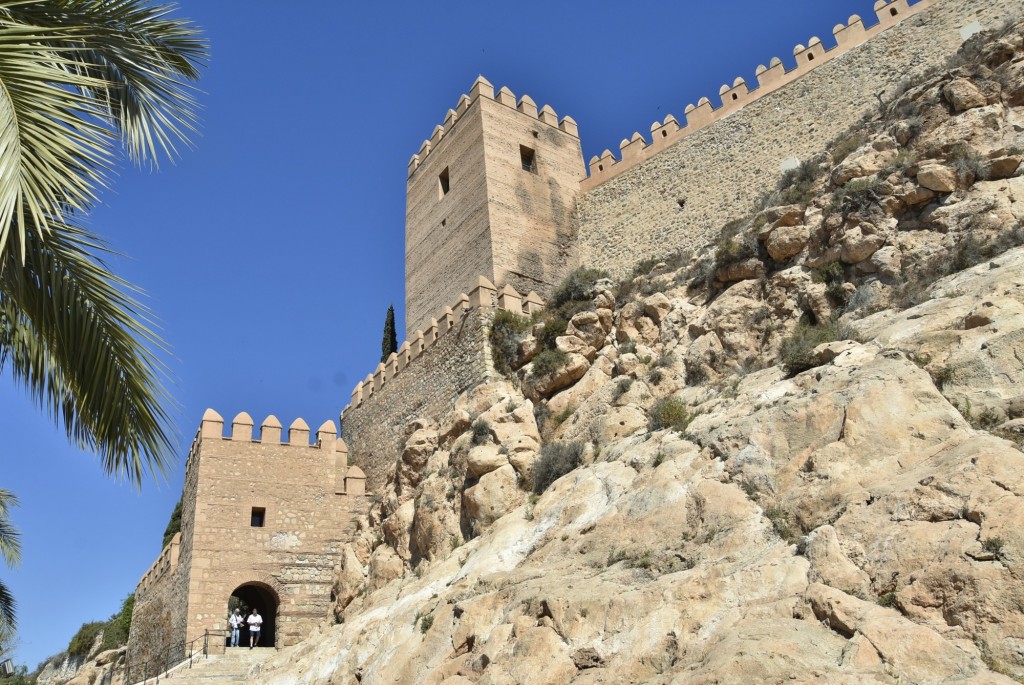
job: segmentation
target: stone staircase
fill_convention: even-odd
[[[166,676],[159,679],[162,683],[165,679],[174,685],[240,685],[246,682],[246,676],[252,667],[268,659],[276,653],[276,649],[271,647],[251,649],[241,647],[237,648],[227,648],[224,655],[212,655],[194,660],[190,669],[186,664]]]

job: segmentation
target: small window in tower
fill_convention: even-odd
[[[895,8],[890,8],[890,12],[891,16],[897,16],[898,14],[898,10]]]
[[[521,145],[520,147],[521,161],[523,170],[530,172],[536,172],[535,153],[533,149]]]
[[[732,93],[731,98],[732,96],[732,100],[738,100],[738,94],[736,93]]]
[[[450,189],[450,182],[449,169],[447,166],[439,175],[438,179],[439,183],[439,199],[447,195]]]
[[[807,59],[809,60],[807,61],[812,61],[814,60],[814,56],[813,53],[808,53]]]
[[[265,523],[265,508],[259,507],[253,507],[251,511],[251,527],[264,527]]]

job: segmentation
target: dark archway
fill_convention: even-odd
[[[253,582],[241,585],[233,591],[228,602],[228,616],[237,606],[246,618],[255,607],[263,619],[259,647],[276,647],[276,622],[278,606],[278,599],[275,592],[265,584]],[[247,630],[242,630],[240,645],[248,646],[249,639]]]

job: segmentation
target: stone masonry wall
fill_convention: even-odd
[[[252,439],[252,419],[243,413],[234,419],[230,436],[222,436],[223,420],[214,412],[208,410],[201,427],[199,469],[192,548],[191,577],[188,590],[188,634],[201,634],[204,629],[226,630],[228,599],[241,585],[255,585],[277,599],[275,646],[295,644],[329,616],[334,570],[338,563],[340,546],[355,532],[354,520],[364,509],[362,472],[347,465],[347,449],[337,437],[333,422],[324,423],[317,432],[315,444],[309,445],[309,428],[301,419],[294,422],[282,442],[280,424],[273,416],[264,421],[259,440]],[[263,526],[252,525],[253,508],[264,510]],[[272,608],[259,607],[266,616]]]
[[[436,419],[453,407],[460,394],[475,385],[488,380],[493,373],[485,350],[487,310],[474,309],[467,314],[457,316],[451,329],[442,335],[428,348],[368,397],[347,407],[342,416],[342,434],[351,451],[352,462],[360,466],[366,473],[368,491],[378,491],[400,455],[405,442],[405,427],[411,420],[421,417]]]
[[[192,555],[192,534],[195,518],[195,500],[198,484],[198,434],[187,457],[182,499],[182,513],[175,567],[167,569],[167,573],[152,575],[160,560],[145,575],[136,589],[128,646],[128,663],[134,675],[148,663],[159,658],[173,645],[182,644],[199,635],[187,635],[187,601]]]
[[[962,44],[961,29],[977,20],[984,29],[996,27],[1012,14],[1024,11],[1022,0],[938,0],[932,5],[857,47],[821,65],[795,81],[746,105],[727,117],[674,143],[649,159],[592,188],[580,197],[578,263],[610,269],[617,277],[626,274],[637,261],[666,254],[680,248],[696,249],[715,237],[724,224],[749,212],[760,194],[774,188],[782,172],[782,163],[792,158],[804,159],[824,150],[829,142],[877,105],[876,93],[890,98],[897,83],[916,70],[940,64]]]

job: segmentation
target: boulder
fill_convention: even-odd
[[[525,371],[523,385],[524,394],[535,402],[553,393],[574,383],[582,377],[590,367],[589,361],[581,354],[570,353],[562,365],[550,373],[537,378],[532,372],[532,364],[524,367]]]
[[[643,306],[644,314],[648,317],[656,324],[660,325],[663,319],[671,309],[671,303],[666,295],[660,291],[651,295],[644,300]]]
[[[764,276],[765,270],[763,263],[758,258],[750,258],[721,266],[716,271],[716,278],[720,281],[726,283],[750,279],[760,278]]]
[[[781,226],[772,231],[769,235],[766,242],[766,248],[770,256],[776,261],[784,261],[799,253],[807,243],[809,238],[809,230],[807,226],[801,225],[793,225],[791,226]]]
[[[985,166],[985,178],[992,180],[1006,179],[1014,175],[1020,166],[1024,157],[1017,155],[1006,155],[997,157],[988,161]]]
[[[943,89],[943,94],[945,98],[952,106],[955,112],[960,112],[988,105],[987,99],[983,91],[970,80],[965,78],[958,78],[948,83]]]
[[[953,192],[957,189],[959,184],[956,172],[951,168],[942,164],[932,162],[922,166],[918,172],[917,179],[920,185],[930,190],[945,193]]]
[[[497,445],[489,444],[473,446],[469,451],[466,460],[467,471],[474,477],[479,478],[485,474],[495,470],[508,463],[507,455],[502,453],[502,449]]]
[[[599,348],[603,346],[605,337],[610,329],[605,329],[597,312],[586,311],[575,314],[571,319],[566,330],[566,335],[578,337],[591,347]]]
[[[467,489],[463,495],[463,501],[468,517],[480,527],[486,527],[523,503],[523,493],[519,490],[516,472],[512,466],[507,464],[481,477],[478,483]]]

